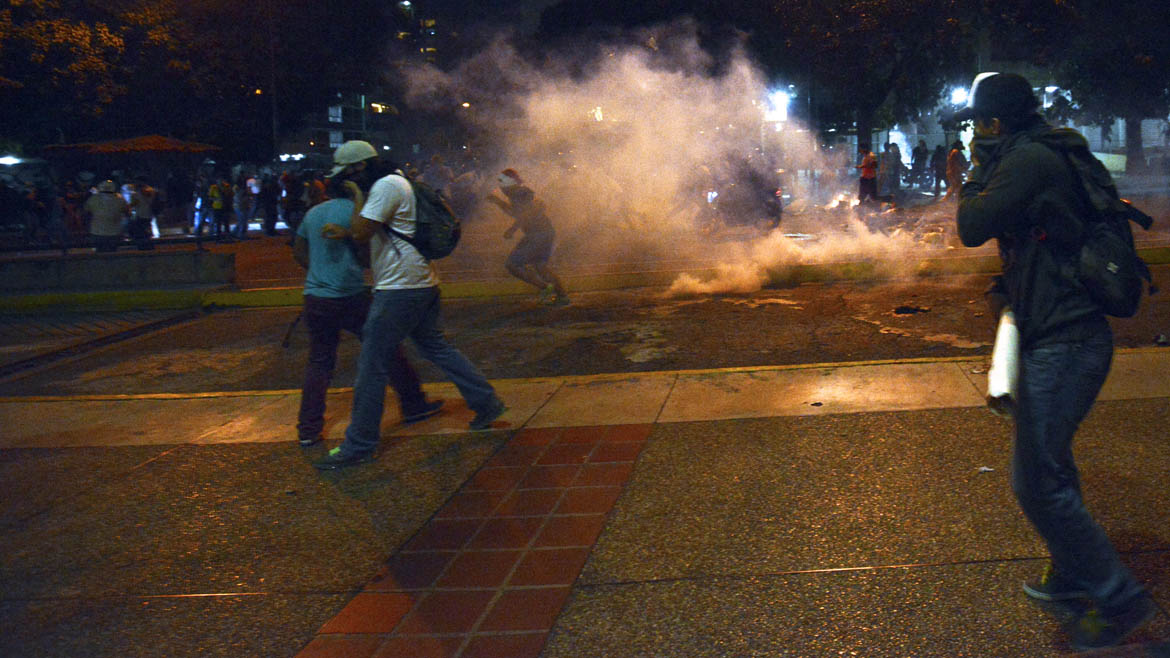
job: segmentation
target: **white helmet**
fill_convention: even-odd
[[[328,176],[332,177],[341,173],[347,166],[373,158],[378,157],[378,153],[370,143],[362,140],[351,140],[344,143],[336,149],[333,156],[334,166]]]

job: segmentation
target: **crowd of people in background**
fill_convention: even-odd
[[[4,209],[3,225],[22,227],[24,244],[42,246],[119,248],[153,249],[155,238],[165,235],[193,238],[199,250],[208,241],[223,243],[246,240],[258,234],[274,237],[282,227],[290,242],[307,211],[328,198],[324,171],[267,165],[218,165],[204,163],[196,171],[146,175],[116,171],[100,177],[84,172],[58,183],[45,175],[32,184],[0,172],[0,208]],[[945,187],[947,200],[954,198],[969,164],[960,141],[930,149],[920,139],[906,160],[898,143],[888,142],[871,152],[867,144],[859,145],[854,175],[860,177],[859,200],[868,206],[899,205],[911,192],[940,197]],[[485,186],[492,182],[492,175],[481,175],[472,162],[450,162],[437,152],[405,167],[409,176],[442,190],[457,215],[467,217],[484,198]],[[89,203],[98,194],[114,194],[125,203],[113,241],[112,201]],[[841,180],[844,169],[817,173],[817,182]],[[769,202],[781,207],[777,180],[765,186],[778,197]],[[780,208],[774,210],[771,229],[779,225]],[[719,200],[724,206],[735,199],[725,193]],[[99,190],[107,182],[115,188],[113,193]],[[710,181],[703,180],[703,195],[707,195]]]
[[[154,249],[155,238],[166,235],[194,238],[198,249],[203,249],[205,240],[223,243],[248,239],[258,233],[273,237],[282,223],[291,239],[308,209],[326,200],[325,171],[240,165],[218,168],[204,165],[194,172],[173,171],[162,176],[113,171],[101,177],[85,171],[58,181],[46,171],[24,178],[0,171],[0,227],[10,230],[22,246],[71,248],[90,247],[104,251],[124,247],[146,250]],[[432,156],[422,170],[412,166],[410,174],[438,189],[444,189],[452,205],[466,212],[474,202],[479,175],[469,170],[456,171],[438,154]]]
[[[950,145],[938,144],[932,151],[922,138],[912,150],[909,168],[902,155],[901,148],[897,143],[889,142],[883,145],[881,154],[873,152],[868,144],[861,144],[858,150],[857,163],[854,168],[859,170],[858,200],[861,204],[875,207],[883,203],[896,207],[913,191],[948,200],[956,199],[971,164],[965,154],[965,147],[961,141],[956,139]]]

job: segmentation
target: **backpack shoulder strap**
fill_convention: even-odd
[[[388,236],[397,237],[418,250],[418,246],[413,236],[408,236],[392,227],[388,221],[381,224],[383,229]],[[390,176],[397,176],[407,181],[410,186],[412,194],[415,194],[413,181],[407,176],[397,172],[390,174]],[[402,254],[391,238],[390,244],[394,249],[397,254]],[[417,206],[416,208],[416,227],[417,225]],[[390,220],[393,221],[393,216]]]

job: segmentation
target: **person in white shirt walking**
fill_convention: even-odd
[[[410,183],[392,163],[381,161],[376,150],[367,142],[356,140],[345,143],[335,151],[332,176],[345,175],[345,185],[355,205],[349,228],[327,223],[321,231],[326,237],[369,244],[374,296],[362,333],[363,340],[355,386],[352,416],[343,443],[313,465],[320,470],[330,470],[372,461],[379,443],[389,361],[403,339],[411,338],[424,358],[436,364],[455,385],[471,410],[477,413],[470,423],[471,430],[487,430],[507,409],[487,379],[467,358],[447,342],[440,327],[440,306],[439,281],[432,263],[407,241],[388,232],[387,227],[408,238],[416,233],[415,197]]]

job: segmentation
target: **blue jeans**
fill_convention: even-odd
[[[1089,411],[1105,380],[1111,363],[1113,350],[1112,335],[1107,331],[1081,342],[1059,343],[1022,350],[1013,471],[1013,488],[1024,513],[1048,545],[1054,570],[1062,580],[1086,592],[1096,605],[1106,611],[1123,607],[1145,592],[1121,561],[1105,533],[1093,519],[1083,503],[1078,471],[1074,461],[1072,446],[1075,430]]]
[[[411,338],[422,355],[441,369],[456,386],[471,409],[477,412],[488,411],[499,402],[494,389],[479,370],[446,341],[440,326],[440,295],[437,287],[414,289],[378,290],[373,292],[373,301],[362,331],[363,339],[355,383],[352,418],[340,450],[346,455],[364,455],[374,450],[379,442],[389,364],[400,344],[407,337]]]
[[[327,390],[334,371],[341,332],[345,330],[360,337],[370,304],[369,295],[364,292],[351,297],[327,298],[305,294],[303,316],[310,335],[309,357],[304,379],[297,426],[299,439],[315,439],[323,430]],[[426,402],[418,376],[399,347],[391,352],[387,367],[387,381],[397,394],[402,415],[406,416],[424,411]]]

